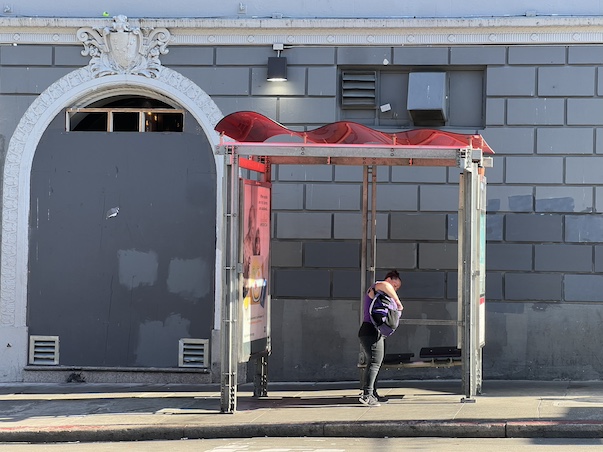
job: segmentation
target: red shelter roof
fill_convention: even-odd
[[[255,112],[247,111],[241,111],[227,115],[216,125],[215,130],[238,142],[264,142],[274,137],[285,136],[298,137],[300,141],[307,143],[324,144],[351,144],[355,145],[368,144],[437,147],[480,148],[484,153],[493,154],[492,150],[479,134],[461,134],[432,129],[417,129],[401,132],[388,133],[379,131],[357,123],[348,121],[341,121],[329,124],[310,131],[302,132],[291,130],[267,117]]]

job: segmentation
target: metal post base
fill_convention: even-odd
[[[261,355],[256,358],[255,363],[254,386],[254,392],[253,396],[257,398],[262,397],[267,397],[267,385],[268,381],[267,372],[267,356]]]

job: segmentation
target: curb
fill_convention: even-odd
[[[603,421],[510,421],[506,423],[507,425],[507,437],[522,438],[603,438]]]
[[[603,438],[603,422],[599,421],[427,421],[362,421],[360,422],[327,422],[229,425],[199,425],[167,426],[163,425],[145,426],[140,425],[92,426],[71,425],[37,428],[0,428],[0,442],[58,443],[65,442],[106,442],[160,440],[203,439],[265,437],[363,437],[368,438],[401,437],[497,438]]]

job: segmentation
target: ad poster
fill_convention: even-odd
[[[242,279],[243,285],[241,293],[242,299],[242,356],[245,361],[253,354],[267,351],[269,331],[269,295],[268,291],[269,283],[270,219],[270,188],[269,184],[252,181],[244,181],[243,187],[244,191],[242,217],[242,260],[243,266]]]

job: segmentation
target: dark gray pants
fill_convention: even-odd
[[[364,395],[373,394],[376,388],[376,381],[384,356],[384,337],[382,336],[375,330],[374,334],[359,336],[360,343],[364,353],[366,366],[361,375],[361,387]]]

